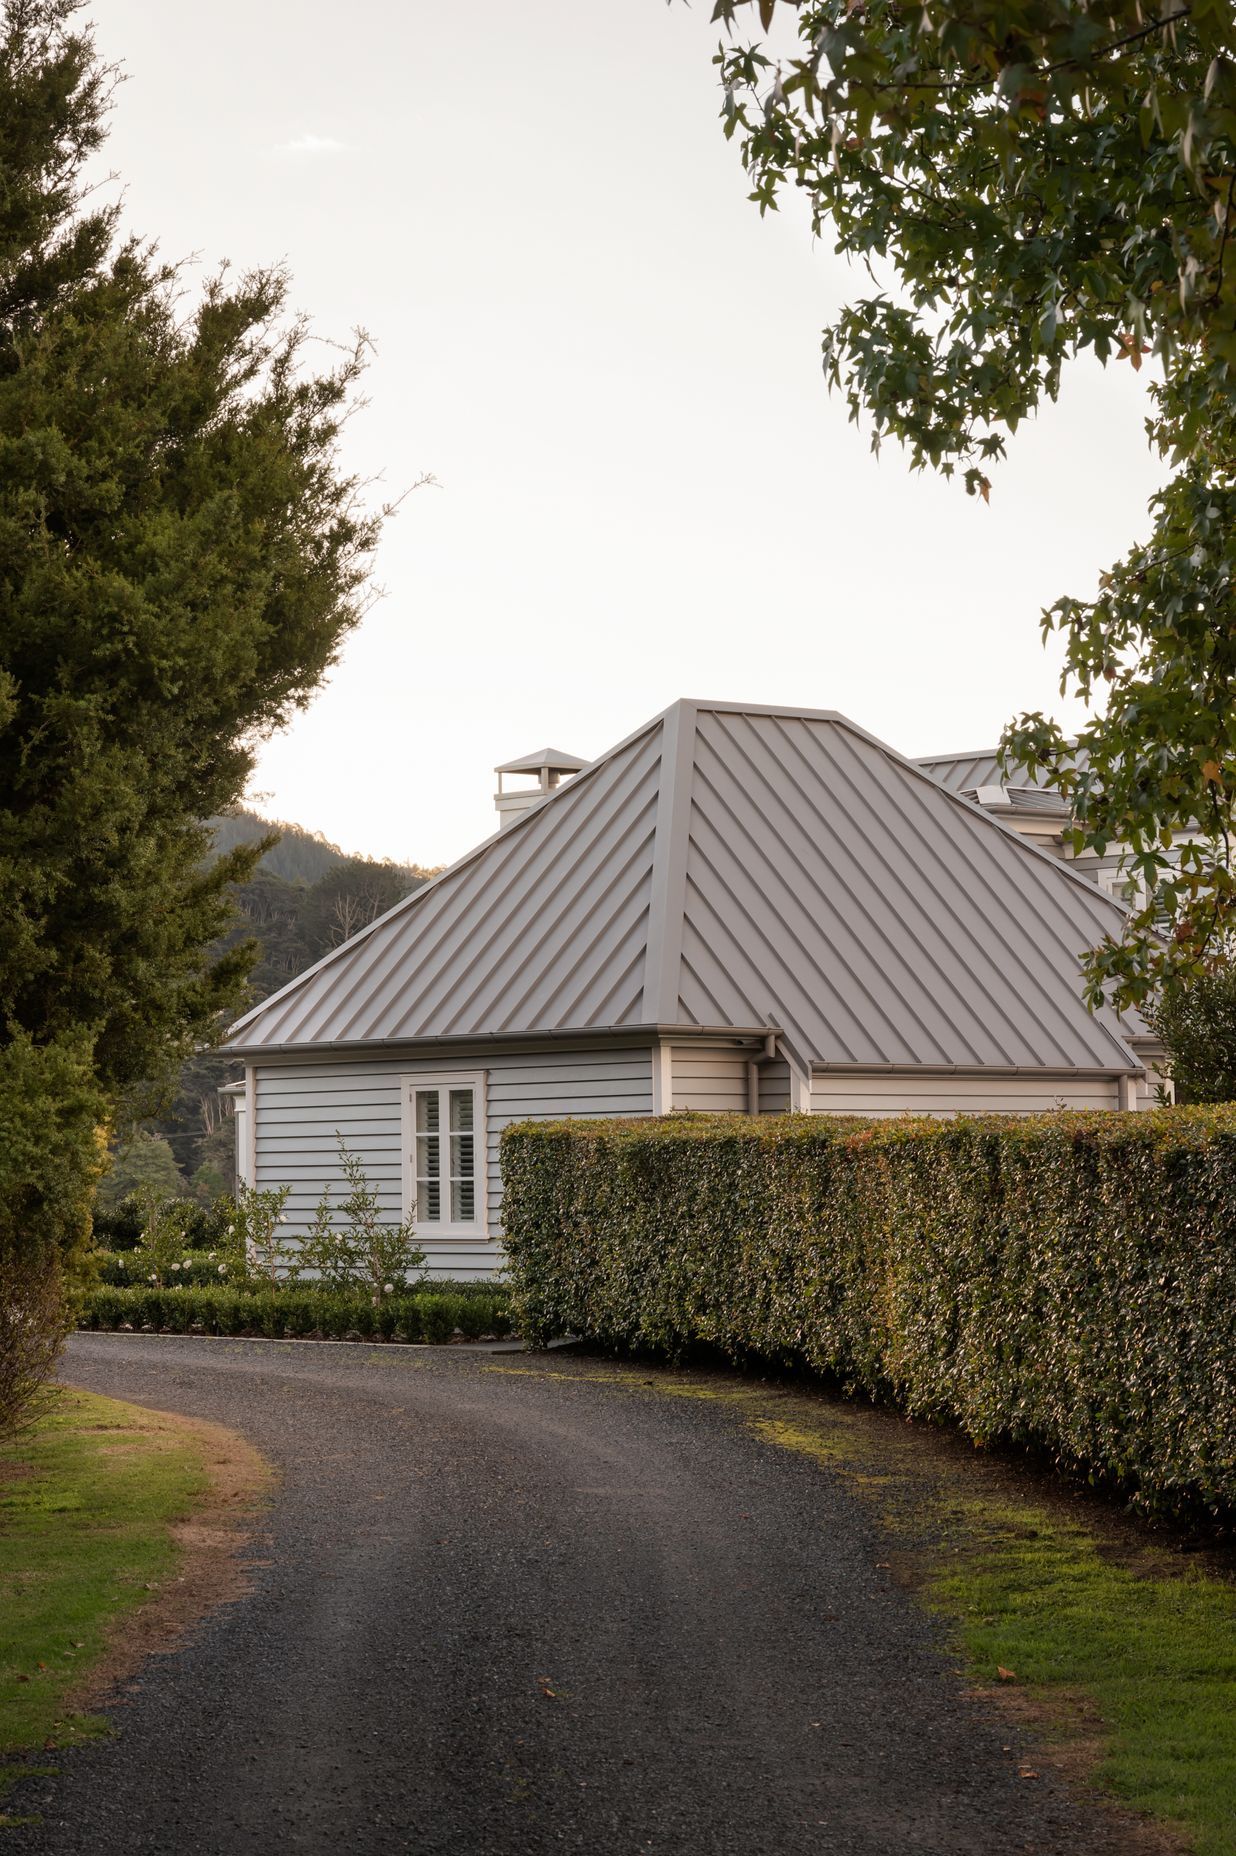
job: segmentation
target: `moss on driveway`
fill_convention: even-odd
[[[870,1508],[888,1545],[878,1567],[946,1619],[962,1675],[980,1699],[1030,1730],[1048,1760],[1075,1782],[1096,1784],[1124,1811],[1129,1852],[1232,1856],[1236,1849],[1236,1565],[1231,1549],[1169,1527],[1135,1523],[1095,1496],[1009,1456],[978,1454],[954,1434],[796,1382],[780,1385],[709,1372],[671,1372],[642,1362],[597,1367],[583,1361],[557,1367],[554,1376],[623,1385],[634,1393],[716,1400],[770,1445],[805,1455],[845,1482]],[[1019,1774],[1032,1785],[1042,1761],[1018,1759]],[[492,1366],[488,1371],[549,1371],[531,1366]]]
[[[235,1583],[222,1575],[242,1537],[233,1527],[202,1529],[201,1518],[240,1520],[264,1476],[260,1458],[228,1433],[76,1390],[57,1389],[47,1410],[29,1430],[0,1448],[0,1786],[31,1770],[30,1751],[45,1765],[56,1749],[106,1731],[106,1720],[88,1708],[94,1694],[167,1642]]]
[[[1236,1592],[1230,1553],[1207,1552],[1179,1531],[1132,1523],[1096,1498],[1005,1459],[977,1457],[952,1437],[863,1407],[825,1398],[797,1400],[794,1416],[765,1414],[753,1421],[770,1442],[808,1454],[839,1473],[876,1508],[889,1543],[888,1569],[951,1623],[966,1674],[981,1696],[1032,1729],[1048,1757],[1073,1776],[1096,1781],[1112,1798],[1149,1821],[1134,1847],[1228,1856],[1236,1849]]]

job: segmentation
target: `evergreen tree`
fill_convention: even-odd
[[[192,299],[187,280],[119,226],[118,209],[87,190],[86,165],[102,146],[115,74],[100,61],[76,0],[9,0],[0,10],[0,1175],[0,1291],[18,1280],[34,1252],[54,1260],[83,1237],[105,1128],[127,1097],[202,1041],[240,994],[253,951],[242,944],[208,952],[229,927],[229,887],[252,871],[260,847],[243,845],[212,861],[208,819],[240,798],[257,741],[308,699],[361,610],[363,580],[378,528],[339,464],[337,439],[362,363],[361,343],[323,372],[308,366],[305,323],[289,314],[287,279],[278,269],[215,277]]]
[[[1210,971],[1190,980],[1172,982],[1165,988],[1154,1009],[1153,1022],[1168,1051],[1168,1071],[1175,1085],[1177,1100],[1183,1103],[1231,1102],[1236,1099],[1236,963],[1229,956]]]
[[[10,0],[0,40],[0,845],[0,1008],[6,1037],[22,1029],[40,1043],[88,1029],[97,1079],[112,1095],[161,1072],[235,1000],[248,958],[244,948],[205,957],[229,919],[228,886],[253,868],[258,849],[244,845],[211,862],[207,819],[239,798],[256,741],[310,696],[357,614],[376,523],[358,509],[355,483],[338,470],[336,439],[361,362],[358,350],[323,374],[305,367],[305,324],[287,316],[287,282],[277,270],[214,279],[189,309],[176,271],[118,232],[117,210],[84,197],[82,166],[101,144],[111,78],[78,20],[79,0]]]

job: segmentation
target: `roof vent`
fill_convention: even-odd
[[[564,776],[571,777],[590,763],[575,756],[554,750],[544,749],[507,762],[495,768],[500,783],[494,801],[499,814],[500,826],[504,829],[558,788]],[[504,780],[512,776],[531,776],[537,784],[520,786],[513,790],[505,790]]]

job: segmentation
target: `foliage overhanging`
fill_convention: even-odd
[[[837,0],[720,0],[713,15],[731,34],[718,50],[725,135],[738,138],[754,201],[766,212],[789,185],[806,195],[816,232],[870,271],[875,289],[844,307],[823,338],[826,376],[847,395],[851,416],[906,445],[914,466],[960,475],[968,491],[986,498],[1008,435],[1059,387],[1063,367],[1079,353],[1154,370],[1148,438],[1170,465],[1169,482],[1151,501],[1149,534],[1103,574],[1096,599],[1062,596],[1041,621],[1065,640],[1064,688],[1074,687],[1091,709],[1077,749],[1040,714],[1022,716],[1003,743],[1013,763],[1047,773],[1075,806],[1078,847],[1122,844],[1147,893],[1125,930],[1089,955],[1089,994],[1125,1005],[1146,999],[1165,977],[1203,971],[1236,918],[1236,874],[1229,858],[1236,784],[1236,164],[1236,33],[1230,0]],[[766,37],[739,43],[732,34],[753,7]]]

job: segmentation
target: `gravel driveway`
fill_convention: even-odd
[[[705,1856],[969,1856],[969,1852],[1083,1856],[1122,1847],[1087,1804],[1070,1801],[1051,1776],[1019,1780],[1015,1734],[972,1701],[931,1624],[891,1582],[869,1516],[824,1468],[754,1437],[722,1401],[661,1396],[655,1368],[615,1367],[585,1358],[92,1335],[72,1341],[65,1376],[78,1386],[239,1428],[276,1462],[283,1482],[255,1543],[252,1595],[215,1615],[175,1654],[154,1660],[114,1716],[119,1735],[63,1755],[58,1778],[24,1781],[11,1808],[43,1813],[42,1825],[0,1835],[4,1851],[213,1856],[289,1850],[352,1856],[394,1852]]]

